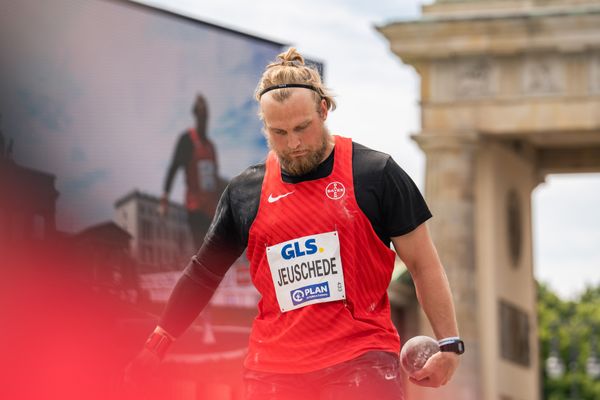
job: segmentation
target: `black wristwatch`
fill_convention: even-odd
[[[461,339],[457,338],[455,339],[441,341],[439,345],[440,351],[445,352],[453,352],[460,355],[464,353],[465,351],[465,347],[464,343]]]

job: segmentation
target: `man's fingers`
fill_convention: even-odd
[[[414,378],[410,377],[408,378],[410,382],[417,385],[419,384],[418,381],[417,382]]]
[[[416,385],[424,387],[427,387],[436,388],[440,386],[437,382],[432,381],[431,378],[425,378],[421,380],[415,380],[414,378],[410,377],[409,376],[409,381]]]
[[[420,381],[428,377],[431,373],[429,370],[424,367],[424,368],[418,370],[411,374],[410,377],[417,381]]]
[[[445,385],[449,381],[449,376],[442,377],[435,373],[435,371],[431,371],[431,369],[423,368],[409,376],[409,380],[413,383],[420,386],[429,387],[433,387],[433,388]]]
[[[409,375],[409,380],[413,383],[414,383],[420,386],[424,386],[431,387],[432,381],[430,371],[429,371],[424,368],[417,371],[410,376]]]

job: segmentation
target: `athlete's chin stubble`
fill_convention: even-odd
[[[291,157],[284,153],[276,150],[275,151],[269,139],[269,146],[277,155],[283,170],[288,174],[294,176],[299,176],[304,175],[314,170],[321,162],[325,156],[330,135],[328,131],[324,130],[321,143],[318,149],[312,151],[311,149],[305,156],[299,157]]]

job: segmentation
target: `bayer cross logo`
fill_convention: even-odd
[[[333,200],[337,200],[343,197],[345,193],[345,188],[343,184],[339,182],[331,182],[326,188],[325,192],[326,192],[327,197],[328,197]]]

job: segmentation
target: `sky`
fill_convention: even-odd
[[[328,124],[332,132],[342,134],[373,148],[388,152],[413,178],[422,189],[425,175],[424,155],[409,136],[419,131],[420,119],[418,101],[419,77],[412,68],[404,64],[390,52],[388,42],[373,28],[395,20],[418,19],[422,4],[432,1],[406,0],[380,0],[372,2],[357,0],[335,0],[331,1],[307,0],[288,2],[273,0],[246,1],[238,0],[205,1],[187,0],[153,0],[143,2],[262,37],[296,46],[304,55],[325,62],[325,82],[337,95],[338,109],[329,115]],[[534,248],[534,273],[537,279],[546,283],[563,298],[575,298],[587,285],[600,283],[600,174],[580,174],[576,175],[551,175],[532,193]]]

